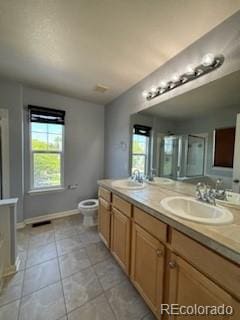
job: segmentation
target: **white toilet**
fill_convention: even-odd
[[[83,216],[83,225],[90,227],[90,226],[94,226],[97,224],[97,220],[98,204],[98,200],[96,199],[88,199],[83,201],[82,201],[78,204],[78,208],[80,212]]]

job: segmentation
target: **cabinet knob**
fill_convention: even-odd
[[[162,250],[158,249],[157,250],[156,252],[158,257],[162,256],[163,254]]]
[[[175,261],[170,261],[168,264],[170,268],[174,269],[174,267],[175,269],[177,265]]]

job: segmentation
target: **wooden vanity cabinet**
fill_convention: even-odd
[[[134,206],[133,215],[131,250],[131,280],[155,315],[160,319],[160,313],[159,315],[160,306],[163,302],[165,267],[165,248],[164,244],[167,240],[167,225],[146,213],[142,210]]]
[[[113,195],[112,209],[111,222],[111,251],[113,255],[120,265],[125,272],[129,275],[130,265],[130,253],[131,241],[130,237],[131,227],[131,204],[122,199],[117,196]]]
[[[180,257],[173,253],[172,252],[167,264],[168,272],[167,271],[168,277],[167,276],[168,284],[167,283],[168,290],[168,296],[166,300],[168,304],[176,304],[184,306],[194,306],[195,304],[199,306],[219,306],[224,304],[226,306],[232,306],[234,310],[234,316],[218,315],[198,316],[204,320],[214,319],[221,320],[228,319],[237,320],[239,315],[239,303],[231,297],[231,295],[217,285],[211,280],[205,276]],[[184,317],[186,316],[169,316],[165,313],[165,319],[181,319],[185,318],[194,320],[198,317],[195,315]]]
[[[102,188],[99,188],[99,200],[98,221],[98,228],[99,234],[102,240],[109,249],[110,245],[110,241],[111,223],[111,202],[110,204],[111,198],[111,194],[109,191]]]
[[[131,280],[134,285],[158,319],[186,319],[195,320],[198,316],[174,316],[160,315],[160,304],[197,305],[229,305],[233,307],[235,312],[233,316],[204,316],[198,317],[204,320],[216,319],[220,320],[224,319],[239,320],[240,312],[240,266],[233,263],[189,237],[166,224],[123,199],[107,190],[100,188],[99,195],[99,234],[106,245],[111,248],[111,252]]]
[[[158,315],[160,309],[160,305],[163,301],[163,287],[164,275],[165,249],[161,242],[146,231],[141,227],[135,223],[133,223],[132,232],[132,239],[131,262],[131,280],[153,312]]]
[[[202,273],[212,280],[225,290],[240,300],[240,266],[232,262],[221,256],[215,252],[207,248],[201,244],[178,231],[172,228],[171,233],[171,249],[184,259],[186,261],[187,261]]]

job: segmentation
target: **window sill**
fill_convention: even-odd
[[[41,189],[31,190],[26,193],[29,194],[31,196],[45,194],[52,193],[61,192],[65,190],[65,188],[63,187],[55,187],[57,188]]]

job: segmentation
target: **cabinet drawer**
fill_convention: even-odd
[[[140,209],[136,207],[134,207],[134,221],[151,234],[161,241],[166,242],[167,240],[167,225],[163,223],[157,219],[151,216]]]
[[[111,192],[106,189],[105,189],[101,187],[100,187],[98,192],[98,196],[104,199],[109,202],[111,202]]]
[[[100,197],[99,200],[100,205],[102,205],[106,210],[110,210],[111,208],[111,204],[109,202],[104,199]]]
[[[171,243],[172,247],[175,251],[193,265],[200,271],[204,273],[233,295],[240,299],[240,266],[233,263],[227,260],[221,256],[188,237],[177,231],[172,229]]]
[[[132,207],[130,203],[115,195],[113,195],[113,199],[112,203],[113,207],[117,208],[120,211],[126,215],[126,216],[131,217],[132,213],[131,207]]]

